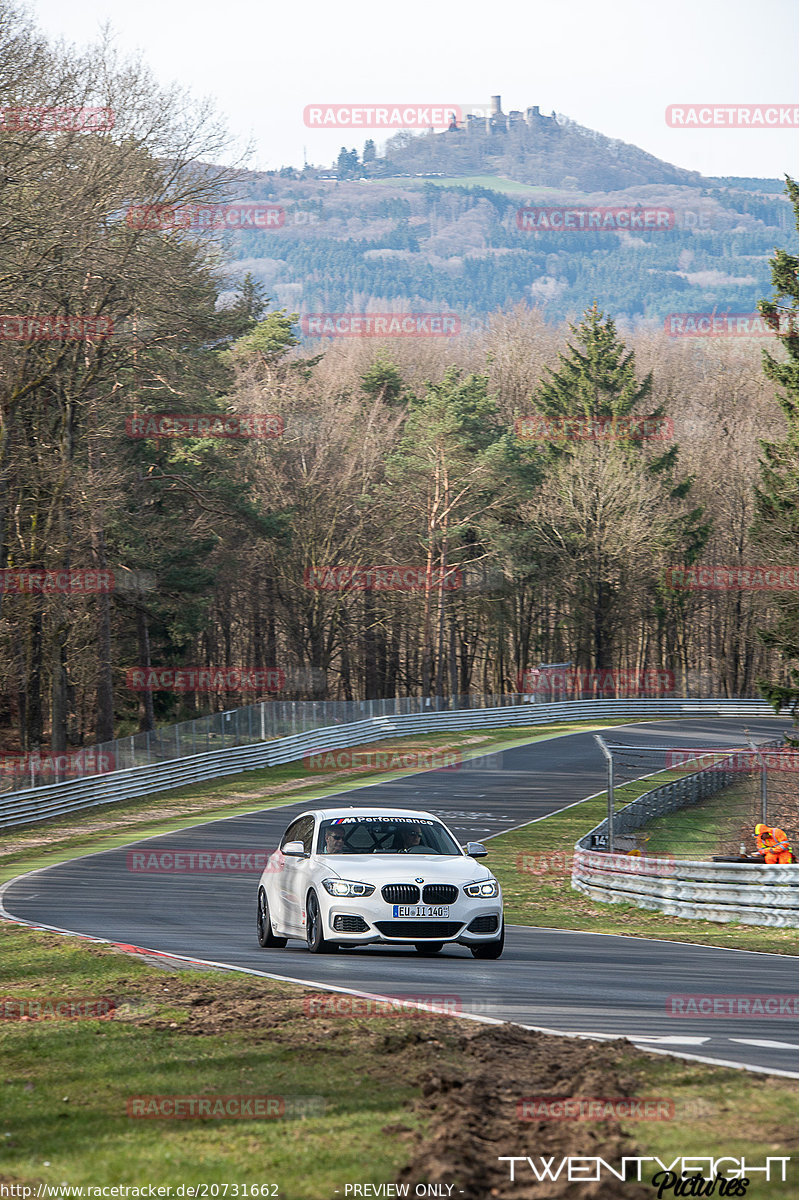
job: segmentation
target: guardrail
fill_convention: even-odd
[[[636,720],[709,715],[752,717],[774,717],[774,710],[765,700],[707,700],[670,698],[647,700],[605,700],[571,701],[556,704],[518,703],[501,707],[484,707],[401,715],[386,715],[308,731],[287,737],[187,756],[147,766],[138,766],[75,780],[0,795],[0,827],[10,827],[59,816],[82,808],[112,803],[244,771],[296,761],[307,754],[344,748],[394,736],[407,736],[417,733],[549,724],[562,721],[626,718]]]
[[[799,927],[799,864],[779,865],[685,861],[651,856],[641,857],[607,853],[590,848],[593,841],[607,836],[607,819],[577,841],[572,868],[572,887],[604,903],[625,903],[679,917],[724,922],[734,921],[770,927]],[[740,778],[740,771],[725,771],[716,764],[646,793],[614,815],[616,837],[634,832],[654,818],[687,806],[715,793]],[[758,745],[759,750],[775,743]]]

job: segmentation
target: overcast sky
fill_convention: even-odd
[[[343,143],[360,151],[369,132],[307,129],[302,119],[307,104],[479,104],[500,93],[505,111],[537,103],[546,114],[554,110],[604,134],[632,143],[667,161],[711,175],[799,176],[799,129],[671,129],[665,121],[668,104],[799,104],[799,82],[795,82],[794,55],[799,29],[798,0],[676,0],[654,5],[634,0],[512,0],[507,5],[474,0],[347,0],[347,4],[312,0],[283,4],[266,0],[35,0],[29,6],[44,32],[80,44],[94,40],[101,25],[111,23],[120,50],[141,50],[156,77],[165,84],[176,80],[198,97],[212,95],[233,136],[256,145],[251,165],[263,169],[308,162],[329,166]],[[388,134],[372,134],[380,145]]]

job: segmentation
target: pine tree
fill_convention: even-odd
[[[638,567],[638,585],[647,595],[657,621],[664,622],[666,601],[679,604],[679,598],[664,596],[654,582],[658,559],[668,552],[676,561],[693,562],[709,537],[709,527],[701,523],[702,509],[687,510],[683,504],[693,481],[674,477],[678,451],[676,443],[661,453],[652,450],[645,422],[651,422],[650,433],[663,413],[662,406],[643,414],[640,407],[652,396],[652,373],[638,380],[634,355],[618,337],[614,320],[603,314],[595,301],[578,326],[571,325],[574,341],[533,395],[533,404],[547,422],[542,456],[550,481],[543,494],[551,497],[532,519],[538,552],[552,556],[553,571],[571,562],[575,581],[572,603],[579,666],[612,667],[633,584],[620,551],[631,519],[624,493],[638,494],[637,477],[650,480],[641,512],[659,491],[667,520],[652,531],[649,549],[650,565]],[[574,496],[582,495],[578,511],[572,511]],[[627,474],[629,487],[619,489],[619,480]],[[553,501],[556,496],[568,498],[565,507]]]
[[[799,548],[799,257],[778,248],[770,264],[774,296],[758,306],[768,325],[773,329],[786,353],[781,362],[765,350],[763,357],[764,374],[779,387],[777,399],[787,420],[786,436],[782,441],[762,441],[761,484],[756,490],[756,514],[753,532],[761,547],[768,550],[773,562],[795,565]],[[760,632],[766,643],[780,651],[785,661],[786,672],[783,682],[759,680],[760,691],[774,706],[777,712],[786,706],[795,718],[799,713],[799,601],[789,594],[776,599],[779,615],[775,625]],[[793,205],[799,231],[799,185],[786,175],[786,190]]]

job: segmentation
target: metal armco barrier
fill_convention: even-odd
[[[799,927],[799,864],[773,865],[705,862],[609,854],[590,849],[591,839],[605,834],[607,821],[603,821],[576,843],[572,872],[572,887],[604,903],[625,903],[679,917],[724,922],[734,921],[772,927]],[[648,792],[615,814],[616,836],[630,833],[648,823],[651,818],[682,808],[731,784],[741,772],[723,771],[714,766]]]
[[[84,808],[116,802],[248,770],[293,762],[307,754],[350,747],[377,740],[428,732],[539,725],[563,721],[622,718],[634,720],[714,715],[740,717],[774,717],[774,710],[765,700],[668,699],[644,700],[595,700],[540,704],[517,703],[511,706],[470,708],[396,716],[389,715],[311,730],[292,736],[183,757],[147,766],[140,766],[61,783],[0,795],[0,827],[9,827],[51,818]]]

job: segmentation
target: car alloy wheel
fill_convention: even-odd
[[[335,943],[324,938],[323,933],[322,916],[317,895],[313,890],[308,893],[306,904],[306,937],[308,950],[312,953],[326,953],[335,951],[337,947]]]
[[[472,955],[477,959],[492,960],[498,959],[503,954],[505,933],[503,921],[502,931],[499,939],[478,945],[474,945],[470,947]]]
[[[281,948],[287,945],[287,937],[277,937],[272,931],[265,888],[259,888],[257,911],[257,935],[260,946],[264,948]]]

